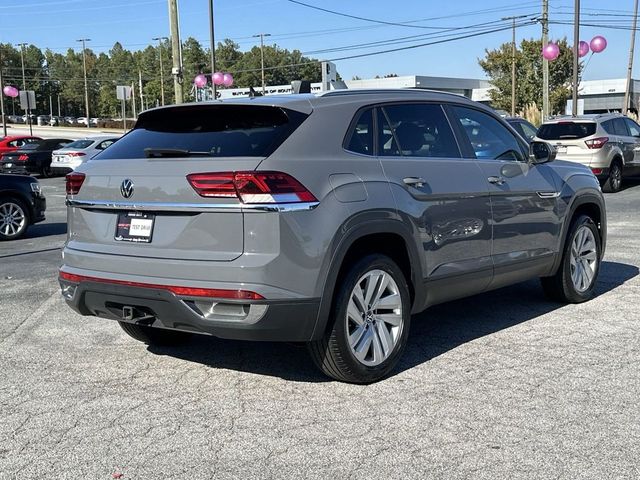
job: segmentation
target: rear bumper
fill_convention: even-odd
[[[67,305],[84,316],[93,316],[149,326],[211,335],[220,338],[242,340],[304,342],[311,340],[319,310],[319,299],[290,300],[240,300],[183,296],[164,289],[114,284],[107,281],[83,281],[75,282],[59,279]],[[209,306],[214,306],[205,314]]]

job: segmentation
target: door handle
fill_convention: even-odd
[[[407,177],[403,179],[403,181],[406,185],[411,186],[417,188],[423,187],[426,182],[423,178],[419,177]]]
[[[503,177],[495,176],[489,176],[487,180],[488,180],[489,183],[497,185],[502,185],[505,183],[505,179]]]

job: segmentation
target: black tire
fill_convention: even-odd
[[[18,239],[24,235],[30,223],[29,211],[24,202],[15,198],[0,198],[0,241],[4,241]],[[13,222],[11,227],[4,223],[6,216],[10,212],[16,212],[20,212],[24,220],[16,230],[16,226]]]
[[[375,254],[366,256],[352,265],[336,286],[336,292],[330,316],[328,329],[323,338],[308,344],[308,349],[314,362],[323,373],[337,380],[350,383],[367,384],[380,380],[390,373],[403,353],[409,333],[411,316],[410,294],[406,278],[396,263],[387,256]],[[381,363],[371,366],[358,359],[349,344],[349,321],[347,313],[352,295],[357,285],[366,275],[381,270],[393,280],[393,286],[400,298],[401,312],[393,311],[391,315],[398,315],[395,321],[399,321],[401,326],[396,334],[390,333],[385,342],[380,329],[385,328],[387,332],[392,332],[394,327],[387,328],[387,324],[379,319],[380,311],[386,309],[369,306],[371,314],[361,316],[362,327],[361,334],[354,348],[361,342],[366,343],[371,338],[370,344],[376,343],[379,347],[385,345],[390,339],[395,342],[392,348],[387,348],[388,354],[384,353],[384,359]],[[388,290],[380,292],[379,299]]]
[[[602,187],[603,192],[610,193],[615,193],[621,190],[622,186],[622,178],[623,168],[622,163],[619,159],[615,159],[611,164],[609,171],[609,175],[605,181]]]
[[[50,165],[43,165],[41,169],[40,170],[40,174],[41,178],[49,178],[53,176],[53,173]]]
[[[592,298],[594,289],[599,273],[602,253],[599,233],[595,224],[589,216],[582,215],[573,220],[563,248],[563,254],[560,266],[554,276],[541,278],[542,287],[546,295],[549,299],[563,303],[581,303]],[[584,291],[579,291],[574,284],[572,277],[571,256],[572,246],[577,235],[584,228],[589,229],[593,235],[595,242],[596,259],[595,264],[595,272],[589,286]]]
[[[142,325],[133,324],[125,322],[118,322],[123,331],[133,338],[148,345],[165,346],[171,346],[180,345],[185,343],[192,337],[189,333],[164,329],[151,327]]]

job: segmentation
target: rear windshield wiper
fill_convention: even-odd
[[[201,156],[212,156],[212,152],[194,151],[183,149],[154,148],[153,148],[145,148],[144,150],[146,158],[157,158],[178,157]]]

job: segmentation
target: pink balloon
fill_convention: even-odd
[[[591,40],[590,45],[591,50],[595,53],[599,53],[603,51],[607,46],[607,40],[602,36],[596,36]]]
[[[6,96],[16,98],[19,94],[19,90],[12,86],[8,85],[3,88],[3,92]]]
[[[232,86],[234,80],[232,75],[228,73],[225,73],[223,76],[223,84],[228,87]]]
[[[194,78],[194,82],[197,87],[201,88],[207,85],[207,79],[205,75],[201,74],[199,74]]]
[[[224,76],[222,72],[215,72],[212,76],[213,83],[216,85],[222,85],[224,82]]]
[[[554,43],[550,43],[543,47],[542,52],[543,57],[548,60],[554,60],[558,57],[560,53],[560,49],[558,45]]]
[[[589,43],[585,41],[581,41],[579,42],[578,51],[579,57],[583,57],[587,55],[589,53],[590,49]]]

